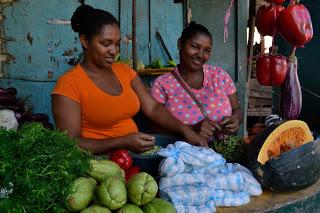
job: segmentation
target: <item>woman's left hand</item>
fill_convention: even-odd
[[[239,128],[240,122],[238,118],[233,116],[227,116],[219,123],[222,128],[222,132],[226,133],[227,134],[232,134],[236,133]]]
[[[202,136],[198,134],[189,128],[187,129],[189,130],[184,131],[183,137],[184,135],[184,137],[187,141],[188,142],[193,145],[197,146],[208,147],[208,144],[207,139],[206,139]]]

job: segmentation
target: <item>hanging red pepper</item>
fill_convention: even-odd
[[[122,149],[114,151],[111,155],[111,160],[118,164],[121,168],[125,170],[129,169],[132,165],[132,162],[133,164],[132,158],[127,150]]]
[[[287,58],[281,55],[262,55],[257,59],[256,66],[256,77],[258,81],[261,85],[268,86],[279,86],[284,82],[286,75],[288,67],[288,65]]]
[[[131,177],[140,172],[140,168],[137,166],[133,166],[131,167],[127,170],[125,172],[125,178],[127,182]]]
[[[268,36],[266,35],[272,36],[277,31],[276,26],[276,20],[280,13],[282,11],[286,8],[281,5],[278,5],[272,4],[268,6],[264,5],[260,7],[259,7],[256,18],[256,22],[255,24],[259,33],[263,36]]]
[[[281,4],[285,2],[285,0],[267,0],[268,2],[272,2],[277,4]]]
[[[293,0],[293,4],[289,5],[286,9],[282,11],[277,19],[277,26],[280,33],[289,43],[296,47],[301,47],[312,39],[313,35],[313,28],[311,18],[309,12],[305,6],[301,4],[295,4]]]

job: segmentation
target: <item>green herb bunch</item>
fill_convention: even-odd
[[[231,135],[226,137],[221,140],[216,140],[212,142],[211,148],[218,153],[220,153],[227,161],[228,162],[237,162],[242,161],[245,156],[246,151],[246,146],[243,142],[241,136]]]
[[[13,184],[13,192],[5,198],[0,198],[0,212],[65,212],[65,206],[64,201],[68,193],[68,190],[73,180],[80,176],[85,175],[89,168],[89,161],[92,157],[91,154],[80,149],[77,145],[77,141],[69,138],[66,133],[55,130],[44,129],[40,123],[30,123],[22,126],[17,132],[10,130],[0,129],[0,189],[9,186]]]

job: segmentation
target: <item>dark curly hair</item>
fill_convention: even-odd
[[[180,40],[182,47],[186,42],[186,41],[192,38],[195,34],[200,33],[208,36],[212,41],[212,36],[208,29],[204,26],[200,24],[198,24],[193,21],[192,20],[182,32],[181,37],[180,35]]]
[[[115,17],[110,13],[106,11],[98,9],[96,9],[88,5],[80,5],[75,11],[71,19],[71,25],[74,32],[78,32],[80,36],[81,35],[85,35],[88,40],[89,40],[95,35],[99,33],[104,25],[111,25],[116,24],[119,28],[119,23]]]

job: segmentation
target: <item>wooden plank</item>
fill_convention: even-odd
[[[304,212],[308,213],[311,212],[319,212],[320,204],[319,200],[320,194],[320,180],[313,185],[304,189],[298,191],[287,193],[279,193],[268,191],[264,191],[262,195],[257,197],[250,197],[250,203],[242,206],[234,207],[221,207],[217,208],[217,213],[241,213],[274,212],[284,212],[288,213],[295,212],[293,213]]]
[[[264,98],[272,98],[272,91],[259,90],[255,90],[251,89],[249,92],[249,97],[253,97]]]
[[[253,79],[252,77],[249,81],[250,87],[250,89],[263,90],[271,90],[272,92],[272,86],[266,86],[260,85],[258,81],[256,80],[258,79]]]
[[[270,98],[263,98],[249,97],[249,109],[250,107],[261,106],[270,106],[271,108],[272,104],[272,99]]]
[[[248,108],[248,116],[267,116],[271,114],[272,113],[272,109],[270,106],[269,108],[267,107],[265,108],[257,107],[255,108]]]

